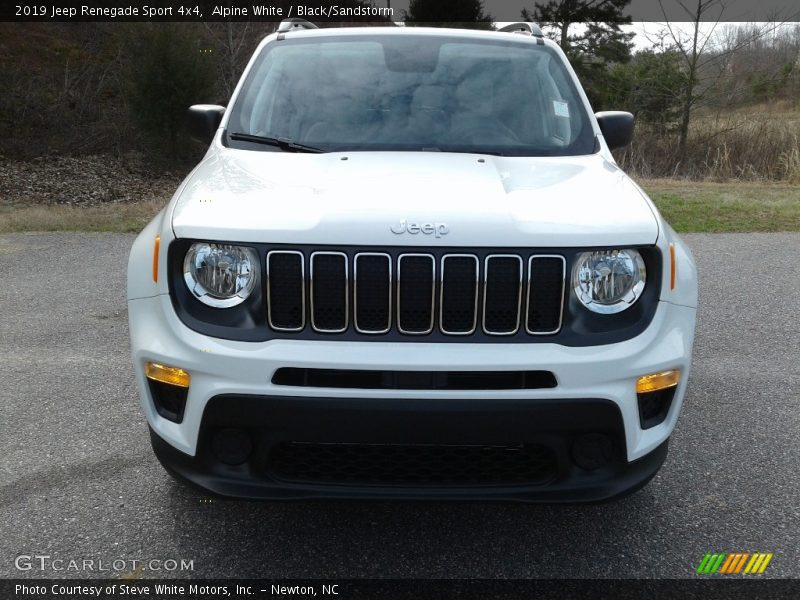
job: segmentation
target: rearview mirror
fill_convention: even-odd
[[[627,146],[631,142],[633,137],[635,120],[633,115],[629,112],[615,111],[606,111],[596,113],[596,117],[601,131],[606,143],[611,150]]]
[[[217,105],[199,104],[190,107],[188,111],[188,116],[187,123],[190,136],[196,140],[207,144],[211,142],[225,112],[225,107]]]

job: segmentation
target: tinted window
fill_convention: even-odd
[[[232,111],[227,131],[283,138],[329,150],[431,150],[492,153],[507,155],[571,155],[592,153],[595,141],[588,117],[559,56],[547,46],[508,40],[510,35],[498,34],[498,41],[406,35],[306,38],[275,42],[266,46],[248,77]],[[230,142],[239,147],[253,147],[245,142]]]

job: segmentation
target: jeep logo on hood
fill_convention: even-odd
[[[437,223],[408,223],[405,219],[401,219],[399,223],[391,225],[390,229],[394,234],[398,234],[408,233],[414,235],[421,233],[425,235],[434,235],[434,237],[439,238],[449,233],[449,226],[445,223],[435,222]]]

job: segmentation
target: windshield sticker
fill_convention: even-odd
[[[553,104],[555,116],[560,117],[569,118],[569,107],[567,102],[561,101],[555,101],[554,99]]]

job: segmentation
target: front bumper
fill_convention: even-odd
[[[498,418],[496,431],[508,433],[495,441],[510,444],[544,441],[555,448],[561,466],[575,437],[588,429],[562,425],[580,421],[586,402],[599,402],[613,408],[617,425],[607,427],[615,442],[615,462],[605,470],[579,482],[559,465],[560,483],[552,482],[545,487],[497,490],[489,495],[502,498],[605,499],[641,485],[653,475],[665,458],[667,441],[677,421],[688,379],[696,309],[661,301],[652,322],[643,333],[627,341],[595,347],[568,347],[547,343],[513,344],[403,343],[281,340],[253,343],[209,338],[188,328],[176,317],[168,294],[128,301],[132,349],[140,400],[153,434],[154,446],[163,463],[174,472],[220,494],[253,497],[354,496],[354,490],[333,489],[270,483],[258,465],[248,466],[250,483],[227,479],[208,464],[203,448],[209,407],[234,398],[250,398],[237,410],[257,431],[256,445],[267,445],[282,438],[271,431],[284,420],[295,436],[314,430],[323,410],[330,409],[329,422],[339,425],[352,419],[352,403],[358,403],[362,428],[336,440],[330,431],[318,431],[315,442],[345,441],[366,442],[364,432],[377,431],[376,443],[385,443],[392,427],[381,430],[379,414],[394,414],[398,407],[415,424],[406,431],[427,430],[430,434],[422,443],[442,443],[476,412],[484,419]],[[273,373],[281,367],[410,371],[500,371],[533,369],[551,371],[558,381],[556,388],[513,390],[394,390],[318,388],[272,384]],[[142,368],[147,360],[179,367],[192,374],[183,422],[173,423],[157,414]],[[676,368],[683,374],[664,422],[647,429],[641,428],[634,382],[640,375]],[[493,432],[477,423],[458,443],[493,444]],[[559,416],[549,430],[541,422],[544,409]],[[366,488],[367,495],[385,495],[387,490]],[[446,497],[464,495],[449,489],[435,495]],[[438,415],[431,421],[427,408]],[[277,410],[276,400],[287,412]],[[428,426],[436,422],[435,434]]]
[[[375,404],[363,398],[338,399],[235,395],[214,397],[208,404],[202,422],[196,456],[190,456],[175,449],[151,429],[151,441],[157,457],[168,471],[206,490],[226,497],[272,499],[330,498],[481,499],[562,502],[605,501],[631,492],[648,483],[666,458],[667,442],[631,464],[626,461],[622,420],[616,404],[606,400],[594,399],[563,401],[513,399],[451,400],[396,399]],[[608,442],[607,462],[589,470],[576,464],[577,443],[588,435],[592,441],[599,435]],[[231,447],[221,451],[220,439],[232,432],[244,437],[248,451],[230,461]],[[451,478],[437,479],[436,460],[446,461]],[[533,466],[521,456],[530,449],[537,451]],[[287,447],[301,446],[300,457],[287,457]],[[411,448],[413,453],[398,452],[397,448]],[[445,448],[445,454],[425,450]]]

